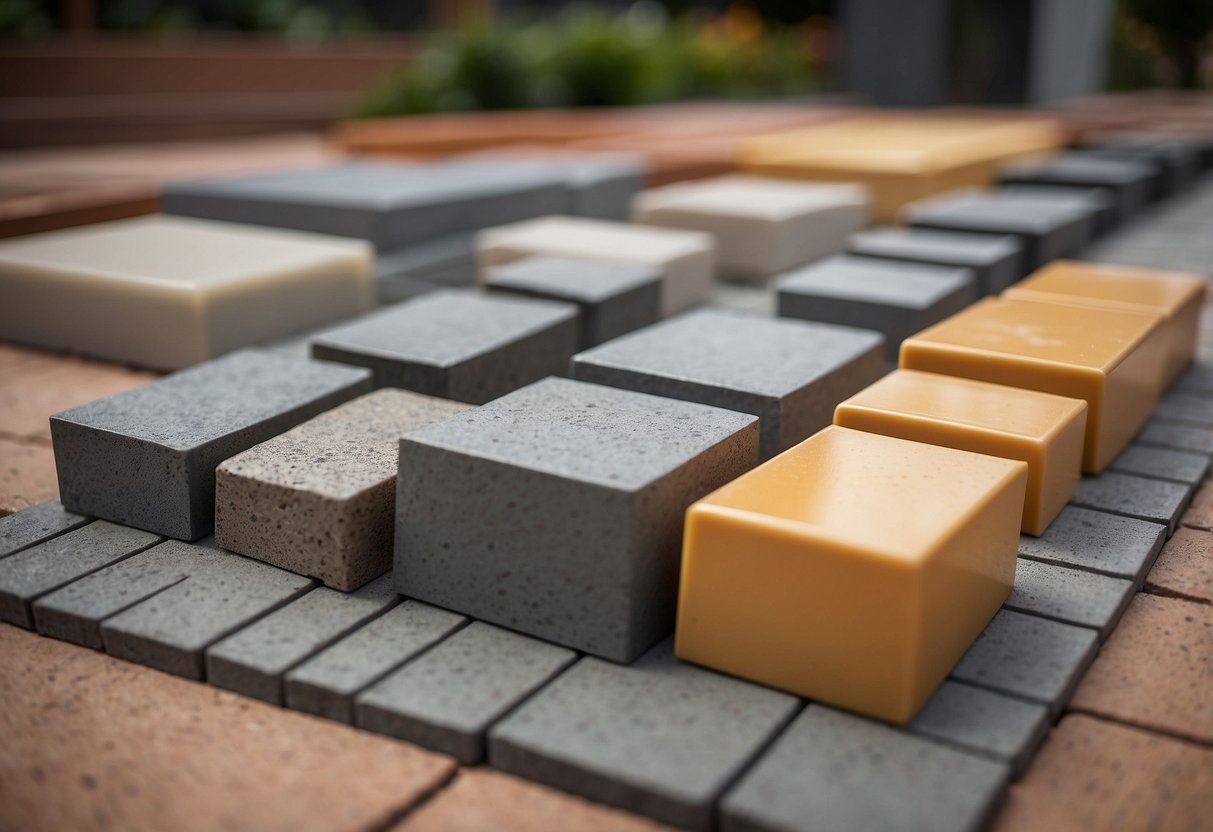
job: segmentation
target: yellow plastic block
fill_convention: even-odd
[[[915,441],[1024,461],[1029,467],[1021,530],[1039,536],[1067,503],[1079,483],[1087,407],[1084,400],[914,370],[897,370],[840,404],[835,410],[835,425]]]
[[[1026,463],[830,426],[692,505],[687,514],[675,650],[680,658],[900,725],[910,721],[1001,605],[1012,587],[1027,474]]]
[[[1041,302],[988,298],[902,342],[899,366],[1005,385],[1086,400],[1088,406],[1082,470],[1093,475],[1101,472],[1142,426],[1155,406],[1165,358],[1165,344],[1157,337],[1163,318],[1158,314]]]
[[[1170,385],[1192,361],[1195,354],[1201,311],[1205,298],[1207,279],[1198,274],[1152,270],[1075,261],[1057,260],[1003,293],[1006,298],[1090,305],[1105,308],[1133,310],[1163,315],[1164,319],[1159,336],[1166,342],[1167,357],[1161,382],[1161,390]]]

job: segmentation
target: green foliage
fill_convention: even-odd
[[[1119,0],[1116,36],[1111,54],[1110,86],[1123,88],[1135,83],[1147,72],[1146,67],[1160,62],[1170,66],[1174,82],[1185,89],[1199,86],[1202,61],[1213,51],[1213,0]],[[1154,77],[1153,84],[1160,78]]]
[[[30,38],[43,34],[50,29],[50,20],[35,0],[0,0],[0,38]]]

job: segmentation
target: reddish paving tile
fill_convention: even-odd
[[[1213,606],[1139,593],[1134,599],[1122,620],[1103,647],[1070,703],[1070,710],[1084,712],[1203,743],[1213,744],[1213,625]]]
[[[0,624],[0,828],[27,832],[107,829],[138,830],[370,830],[383,828],[446,781],[455,769],[453,760],[411,746],[216,690]]]
[[[1209,795],[1213,793],[1213,750],[1082,715],[1067,715],[1049,737],[1025,778],[1011,788],[1008,801],[994,824],[994,832],[1039,832],[1043,830],[1150,830],[1154,832],[1186,832],[1210,828]]]
[[[1213,481],[1207,481],[1196,494],[1188,510],[1182,518],[1183,525],[1208,531],[1213,531]]]
[[[53,451],[49,446],[14,442],[0,437],[0,516],[12,513],[39,503],[59,497]]]
[[[1181,527],[1167,543],[1160,554],[1146,581],[1146,591],[1154,594],[1180,598],[1201,603],[1213,603],[1213,533],[1193,528]]]

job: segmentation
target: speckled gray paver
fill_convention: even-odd
[[[66,510],[58,500],[41,503],[0,518],[0,558],[5,557],[42,541],[49,539],[90,522],[91,518]]]
[[[760,418],[760,452],[764,459],[788,448],[832,423],[834,406],[884,375],[883,336],[875,332],[795,320],[780,320],[721,310],[690,312],[574,356],[571,373],[575,379],[754,414]]]
[[[1189,503],[1193,494],[1193,486],[1183,483],[1160,480],[1115,472],[1106,472],[1098,477],[1083,477],[1070,501],[1075,505],[1109,512],[1165,525],[1169,537]]]
[[[183,540],[195,540],[210,533],[213,526],[216,466],[223,460],[370,389],[370,373],[346,366],[294,359],[265,352],[244,349],[139,387],[51,416],[51,427],[62,503],[69,509]]]
[[[852,254],[959,268],[970,268],[974,274],[978,296],[999,293],[1024,275],[1022,245],[1016,237],[1005,235],[984,235],[923,229],[881,227],[854,235],[850,239],[848,249]]]
[[[1160,419],[1179,422],[1205,428],[1213,428],[1213,396],[1205,394],[1177,390],[1169,392],[1160,399],[1155,410],[1155,416]]]
[[[1213,454],[1213,429],[1194,426],[1155,418],[1146,423],[1136,440],[1140,444],[1194,451],[1206,454]]]
[[[837,832],[889,832],[893,830],[944,832],[978,830],[997,804],[1008,778],[1008,766],[859,717],[823,706],[810,704],[725,798],[721,805],[721,832],[795,832],[812,828]]]
[[[976,295],[975,279],[972,270],[839,254],[787,274],[777,281],[779,316],[856,327],[882,332],[886,339],[886,358],[895,362],[902,342],[906,338],[962,309],[973,301]]]
[[[347,723],[354,722],[354,698],[356,694],[467,623],[463,616],[407,599],[286,673],[284,686],[285,704],[291,708]]]
[[[669,641],[659,644],[629,668],[589,657],[582,659],[490,731],[489,758],[496,768],[688,829],[709,829],[715,799],[800,707],[795,697],[677,661]]]
[[[1007,183],[1030,183],[1078,186],[1096,186],[1107,190],[1115,197],[1118,220],[1122,221],[1141,211],[1149,201],[1158,178],[1158,172],[1155,166],[1140,160],[1111,158],[1105,155],[1081,151],[1063,153],[1044,161],[1016,162],[1004,167],[1000,179]]]
[[[0,560],[0,620],[28,628],[33,628],[31,604],[34,599],[70,582],[158,543],[164,539],[153,534],[102,521],[95,521],[77,529],[44,541]]]
[[[1023,771],[1049,730],[1048,712],[1044,706],[954,681],[945,681],[907,727],[910,732],[952,744],[960,748],[1009,762],[1014,772]]]
[[[1150,446],[1139,444],[1132,444],[1110,464],[1110,470],[1192,484],[1200,483],[1209,469],[1210,460],[1208,455],[1196,452]]]
[[[327,586],[348,593],[391,569],[399,436],[468,409],[467,405],[398,390],[385,389],[363,396],[316,417],[223,462],[216,471],[215,537],[219,546],[319,580]]]
[[[395,591],[389,576],[384,576],[351,593],[340,592],[324,587],[319,587],[211,646],[206,653],[206,676],[211,684],[275,704],[283,704],[283,675],[293,667],[402,601]]]
[[[402,594],[616,661],[630,661],[673,630],[684,512],[689,504],[749,469],[757,462],[758,420],[748,414],[553,377],[401,438],[399,481],[394,575]]]
[[[485,734],[489,726],[574,661],[578,655],[572,651],[481,622],[474,622],[369,688],[356,698],[356,725],[367,730],[390,735],[451,756],[466,765],[480,763],[485,757]]]
[[[376,387],[393,387],[479,405],[549,375],[564,375],[578,340],[578,313],[576,305],[543,300],[482,294],[473,290],[441,290],[383,309],[312,337],[313,357],[343,362],[372,369]]]
[[[953,679],[1043,703],[1055,717],[1068,700],[1082,675],[1093,660],[1097,649],[1098,635],[1095,630],[1003,609],[999,612],[957,664],[952,673]]]
[[[521,295],[575,303],[580,311],[580,348],[585,349],[656,322],[659,317],[662,277],[659,271],[641,265],[552,257],[531,257],[487,270],[484,285],[489,289]]]
[[[1027,559],[1018,559],[1014,588],[1003,605],[1006,609],[1037,615],[1069,623],[1090,627],[1099,631],[1101,641],[1109,635],[1126,609],[1134,593],[1134,586],[1131,580],[1110,577],[1090,572]]]
[[[1166,540],[1166,527],[1159,524],[1067,505],[1042,535],[1038,537],[1021,535],[1018,554],[1024,558],[1083,569],[1099,574],[1131,580],[1135,588],[1140,586]]]

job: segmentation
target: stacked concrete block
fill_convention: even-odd
[[[851,236],[848,246],[848,252],[858,255],[972,270],[976,284],[977,295],[997,294],[1023,276],[1022,245],[1016,238],[1006,235],[983,235],[921,229],[882,227]]]

